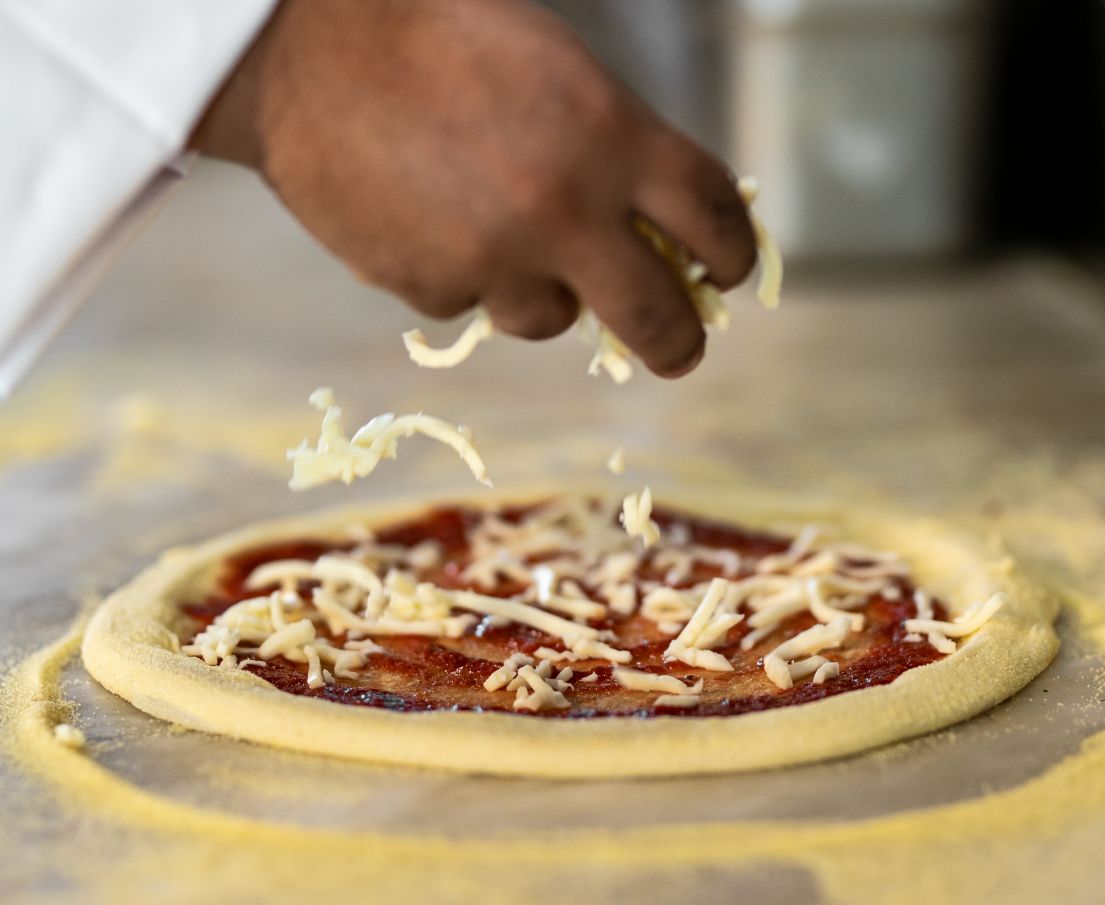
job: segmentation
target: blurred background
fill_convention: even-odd
[[[546,5],[570,19],[604,58],[663,113],[741,170],[760,177],[762,214],[776,232],[790,262],[962,255],[1029,247],[1061,250],[1097,263],[1105,238],[1105,5],[1099,0],[672,0],[547,0]]]
[[[619,494],[650,485],[660,498],[686,485],[771,487],[857,506],[871,500],[956,521],[981,536],[1002,537],[1027,567],[1105,600],[1105,289],[1102,251],[1105,214],[1105,5],[1099,0],[550,0],[624,78],[673,120],[763,187],[758,210],[779,241],[787,267],[780,309],[762,310],[748,284],[731,293],[732,330],[712,333],[703,365],[676,382],[639,374],[623,387],[585,373],[592,351],[572,332],[543,344],[495,338],[453,372],[426,372],[407,361],[399,333],[417,325],[437,344],[455,338],[459,324],[432,323],[356,280],[293,220],[252,172],[205,160],[106,277],[27,382],[0,410],[0,663],[59,636],[85,596],[114,589],[166,548],[279,514],[400,495],[474,495],[481,491],[449,449],[413,438],[368,481],[291,494],[284,450],[318,434],[319,416],[305,404],[313,388],[332,385],[351,429],[382,411],[423,411],[470,426],[498,487],[580,477]],[[109,768],[146,789],[218,811],[239,806],[219,777],[231,777],[253,814],[292,820],[280,776],[319,778],[312,803],[295,802],[294,819],[324,826],[376,826],[410,832],[509,833],[592,826],[730,819],[859,819],[1011,787],[1075,750],[1105,723],[1099,683],[1072,666],[1079,649],[1063,637],[1067,659],[1045,680],[1047,689],[919,747],[841,763],[684,785],[559,788],[336,768],[168,731],[105,693],[75,668],[72,682],[89,738],[113,741],[94,752]],[[89,902],[80,889],[57,895],[57,870],[88,850],[63,816],[47,819],[41,794],[1,775],[0,804],[12,828],[8,864],[33,864],[49,901]],[[739,877],[713,869],[694,886],[652,873],[609,885],[621,899],[719,901],[824,902],[805,870],[767,864]],[[1013,902],[1023,872],[975,857],[964,890],[989,870],[991,898]],[[1075,869],[1073,849],[1055,831],[1025,863]],[[1080,902],[1100,899],[1099,835],[1086,836],[1094,884]],[[627,474],[612,477],[602,466],[614,446],[626,448]],[[102,858],[121,877],[131,862]],[[873,795],[871,766],[884,780]]]

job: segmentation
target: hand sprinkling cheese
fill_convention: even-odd
[[[309,396],[310,403],[324,413],[319,440],[313,450],[305,439],[299,447],[288,451],[288,458],[293,464],[293,475],[288,485],[294,490],[302,490],[337,480],[349,485],[355,478],[364,477],[373,472],[382,459],[396,457],[398,440],[419,433],[452,447],[482,484],[491,486],[484,463],[471,443],[468,432],[438,418],[423,414],[396,416],[390,413],[375,417],[356,432],[351,439],[346,436],[341,421],[341,410],[335,403],[330,388],[321,388]]]
[[[635,225],[638,231],[648,239],[655,249],[669,264],[693,303],[700,319],[704,325],[713,326],[724,332],[730,326],[731,317],[717,288],[707,281],[707,269],[705,265],[693,259],[689,251],[670,239],[654,224],[643,218],[638,218]]]
[[[939,633],[948,639],[952,639],[965,637],[977,631],[1004,605],[1005,595],[999,592],[991,596],[988,600],[974,604],[952,622],[931,619],[910,619],[905,621],[904,626],[907,631],[919,634],[933,632]]]
[[[638,217],[634,226],[667,262],[682,284],[703,324],[725,331],[731,323],[731,316],[718,289],[710,281],[707,266],[693,258],[689,250],[673,240],[648,219]],[[479,344],[494,335],[494,326],[488,312],[480,306],[474,318],[451,345],[438,349],[429,346],[423,333],[416,328],[401,334],[409,356],[419,366],[433,368],[451,368],[466,360]],[[748,210],[748,215],[757,249],[760,273],[756,296],[765,308],[774,309],[779,305],[782,279],[782,260],[777,246],[761,220],[751,209],[760,189],[755,178],[745,177],[738,180],[738,191]],[[597,320],[591,312],[581,313],[579,323],[586,342],[596,342],[596,350],[587,372],[594,377],[605,371],[615,383],[622,384],[632,378],[631,352],[622,340]]]

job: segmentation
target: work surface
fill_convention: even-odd
[[[713,337],[705,364],[687,379],[668,384],[642,374],[623,388],[585,374],[589,351],[572,335],[541,346],[495,340],[455,372],[422,371],[406,361],[398,333],[421,322],[399,305],[357,285],[292,226],[251,178],[214,165],[201,170],[110,277],[19,396],[0,412],[1,651],[8,667],[65,633],[86,599],[116,587],[163,549],[267,516],[400,494],[479,491],[453,454],[416,439],[359,486],[292,495],[282,451],[318,428],[305,396],[318,385],[333,385],[351,427],[382,411],[424,411],[471,426],[496,484],[565,477],[603,478],[605,455],[622,444],[630,467],[613,489],[730,481],[872,501],[1000,533],[1043,581],[1105,601],[1105,408],[1105,305],[1093,283],[1054,261],[1015,261],[972,269],[794,280],[779,312],[761,312],[747,290],[735,294],[733,330]],[[1048,776],[1105,726],[1094,608],[1064,608],[1060,658],[1015,700],[952,730],[844,761],[770,773],[644,782],[558,783],[418,773],[281,753],[168,728],[102,691],[71,661],[61,682],[92,745],[85,754],[128,783],[86,786],[52,763],[3,763],[0,896],[5,901],[184,901],[310,897],[334,868],[318,845],[341,849],[334,828],[361,846],[363,890],[348,902],[405,894],[413,901],[529,901],[539,894],[602,901],[788,902],[971,901],[985,893],[1004,901],[1096,902],[1105,872],[1094,852],[1105,842],[1105,792],[1090,782],[1084,812],[1056,814],[1046,805]],[[422,324],[434,339],[456,331]],[[273,890],[257,871],[282,877]],[[154,792],[129,799],[120,787]],[[257,819],[225,823],[220,813]]]

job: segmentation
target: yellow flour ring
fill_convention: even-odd
[[[284,896],[306,891],[322,899],[345,894],[370,878],[372,894],[382,900],[401,893],[413,902],[440,893],[442,881],[458,899],[468,888],[471,899],[489,905],[516,903],[547,892],[550,884],[572,876],[586,883],[594,872],[632,882],[651,871],[693,877],[698,869],[741,871],[765,863],[793,865],[810,871],[829,900],[864,905],[915,905],[976,901],[1001,892],[1007,905],[1052,900],[1084,890],[1085,877],[1071,866],[1096,862],[1096,839],[1076,846],[1066,839],[1047,869],[1015,872],[1017,845],[1043,844],[1105,809],[1105,731],[1087,739],[1081,752],[1018,788],[957,804],[850,823],[818,821],[748,821],[554,833],[537,830],[523,837],[454,838],[366,831],[351,832],[264,823],[165,799],[132,785],[88,757],[56,742],[51,729],[66,706],[60,692],[61,669],[80,647],[81,627],[76,625],[67,636],[29,658],[8,677],[1,690],[8,753],[43,779],[86,819],[97,817],[115,830],[130,830],[134,848],[120,853],[108,871],[99,862],[84,871],[81,901],[148,902],[148,884],[170,875],[201,873],[205,890],[218,895]],[[984,861],[997,840],[1012,860],[987,868]],[[487,871],[512,865],[507,881],[489,882]]]

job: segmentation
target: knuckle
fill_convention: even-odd
[[[578,316],[578,307],[573,296],[562,286],[537,296],[532,297],[524,302],[514,301],[508,307],[504,305],[502,310],[495,318],[498,325],[506,332],[525,339],[538,340],[550,339],[562,333],[572,325]]]
[[[566,50],[562,55],[559,78],[572,112],[573,118],[586,131],[616,131],[623,126],[631,115],[632,108],[625,93],[618,84],[597,62],[581,41],[573,40],[567,45]]]
[[[475,306],[479,301],[474,295],[470,296],[461,294],[432,294],[423,298],[417,308],[425,314],[435,319],[444,320],[454,318]]]

